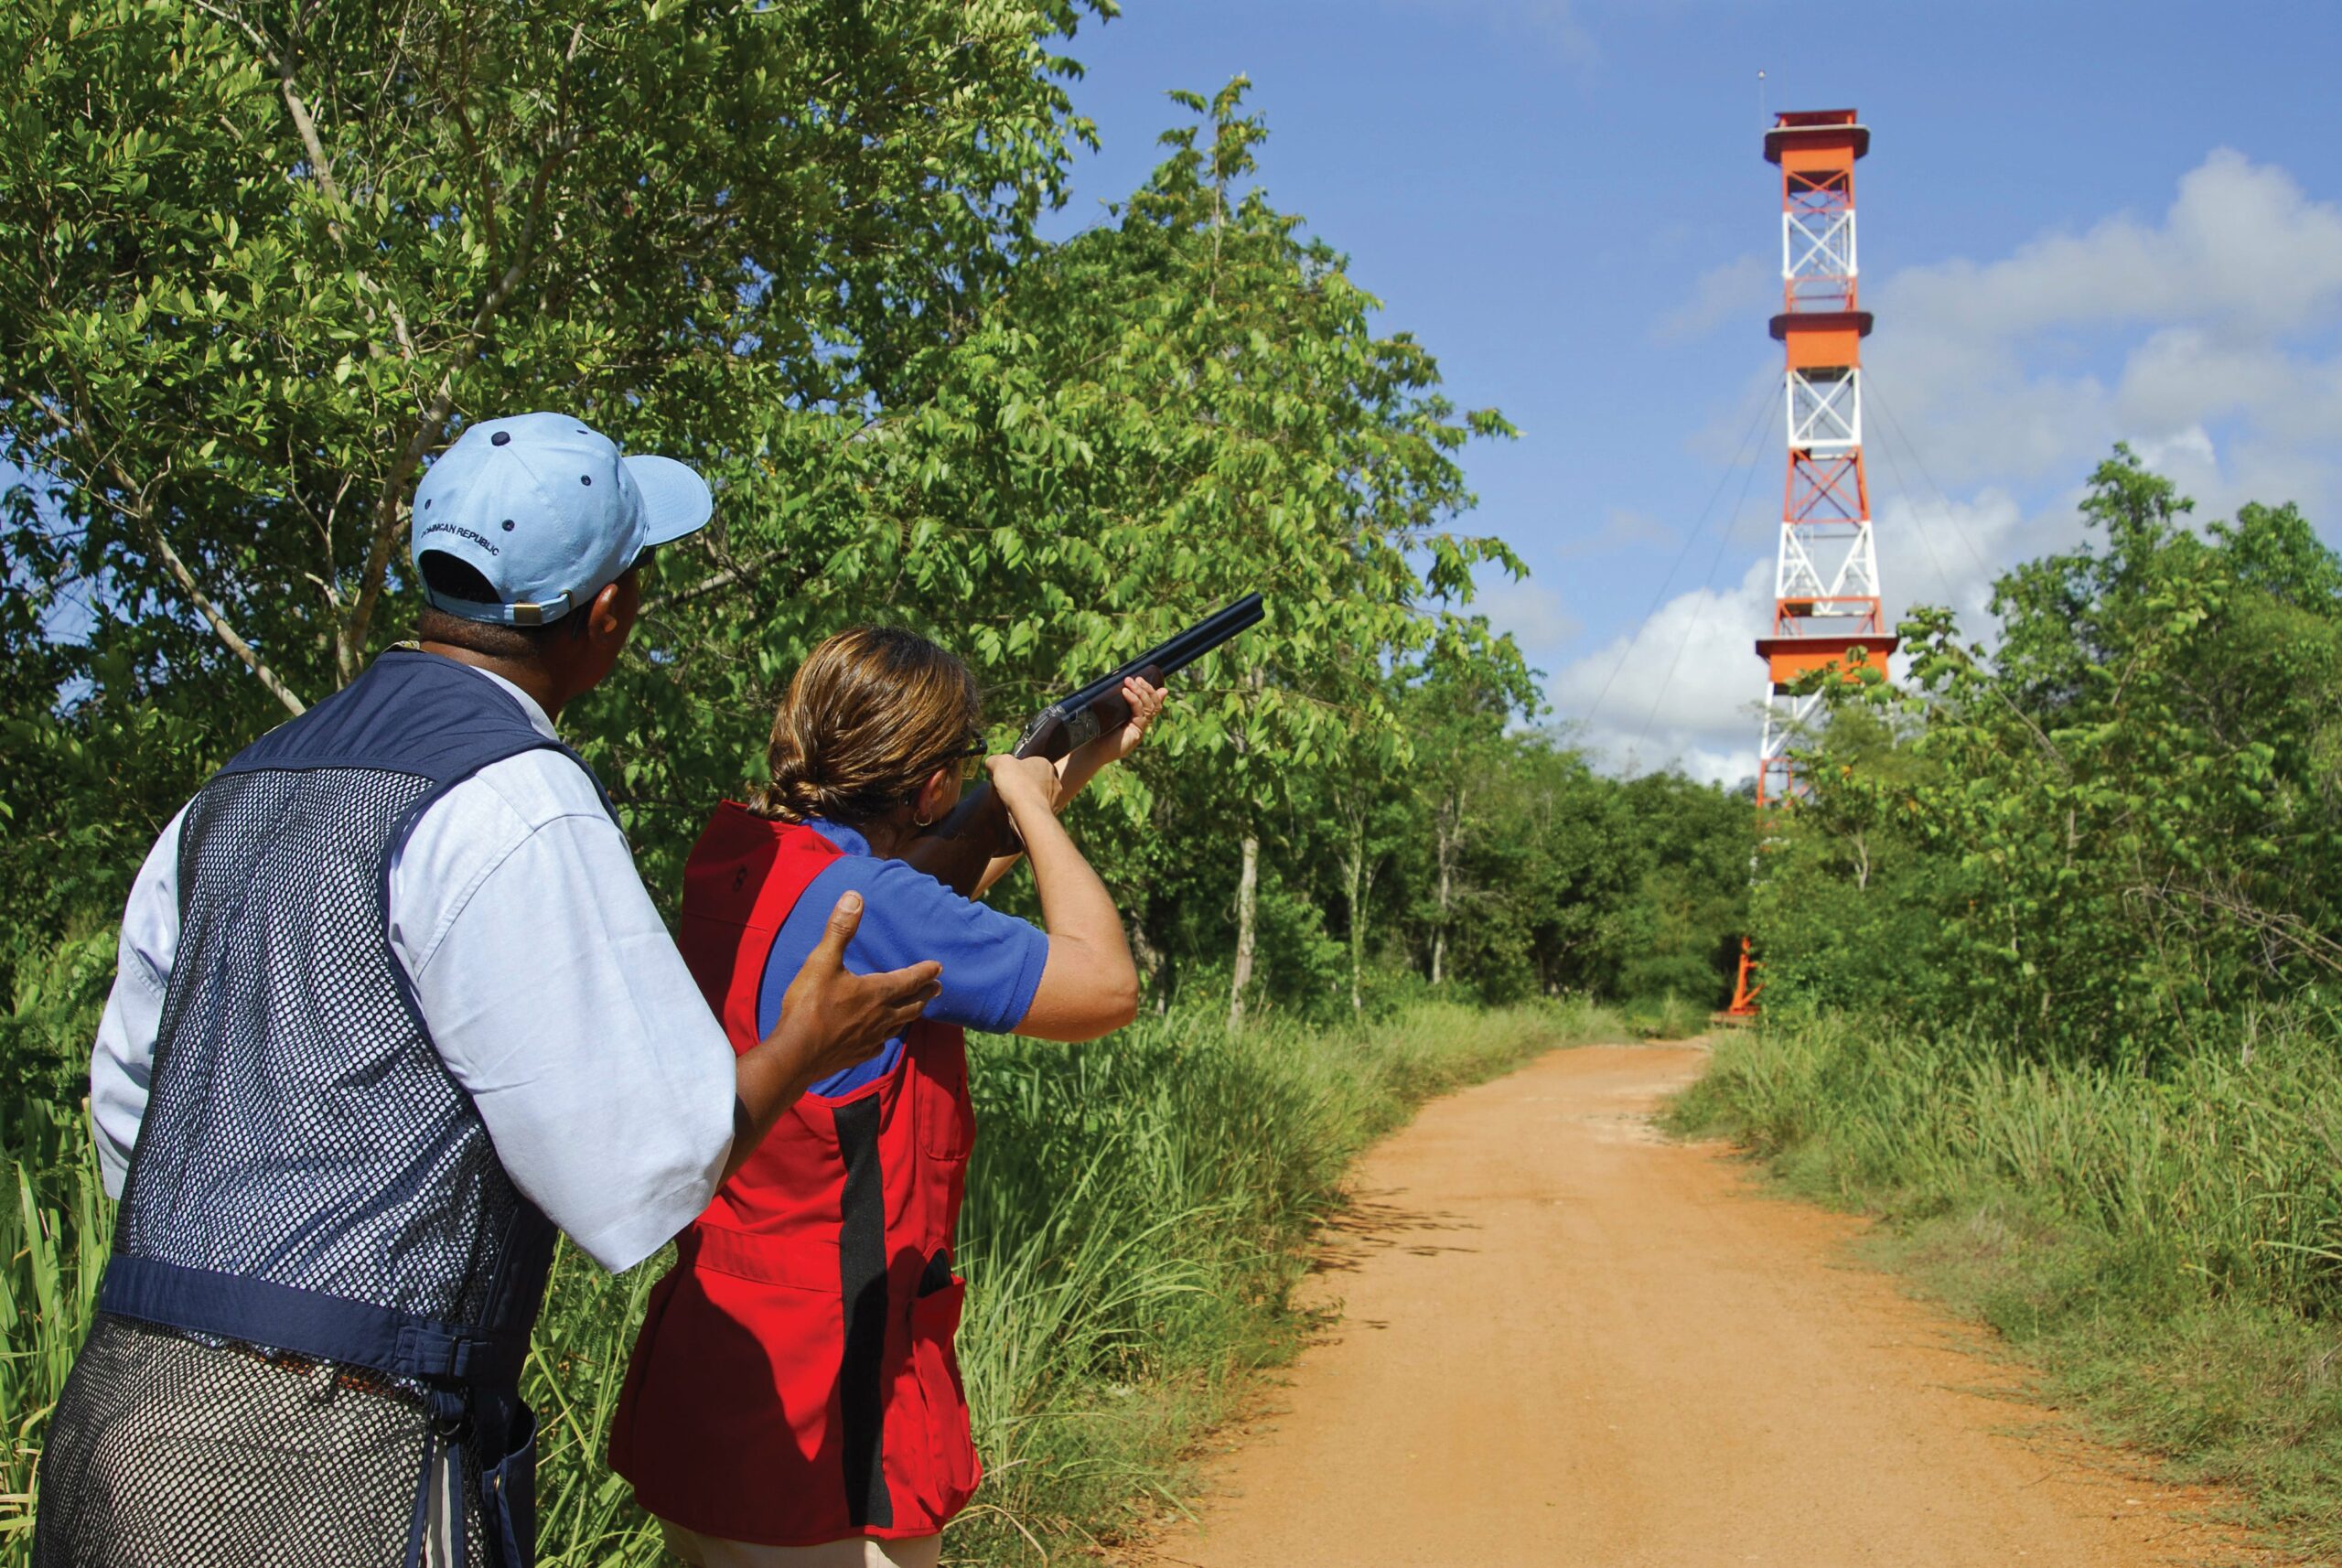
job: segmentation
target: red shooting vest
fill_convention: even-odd
[[[968,1502],[981,1477],[953,1346],[965,1285],[951,1270],[951,1250],[974,1129],[962,1029],[923,1021],[911,1027],[896,1070],[837,1101],[801,1097],[678,1241],[678,1261],[651,1294],[613,1427],[609,1459],[647,1510],[707,1536],[772,1545],[807,1545],[857,1536],[912,1538],[934,1533]],[[725,801],[687,861],[679,945],[737,1052],[757,1044],[757,996],[775,936],[808,886],[841,852],[811,828],[766,821]]]

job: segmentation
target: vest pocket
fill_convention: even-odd
[[[955,1028],[947,1030],[922,1024],[914,1026],[910,1068],[912,1106],[919,1147],[929,1157],[947,1162],[965,1161],[971,1153],[974,1136],[974,1114],[968,1086],[968,1066],[963,1036]]]
[[[940,1498],[939,1518],[947,1518],[965,1504],[980,1479],[980,1467],[971,1436],[969,1410],[953,1346],[964,1303],[965,1281],[954,1274],[941,1288],[916,1296],[911,1306],[910,1337],[919,1390],[928,1408],[927,1427]]]
[[[508,1452],[493,1465],[485,1466],[481,1484],[486,1508],[484,1520],[500,1549],[500,1568],[532,1568],[536,1538],[535,1466],[538,1430],[533,1412],[524,1403],[515,1402]]]

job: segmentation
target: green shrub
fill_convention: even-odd
[[[0,1103],[13,1103],[27,1096],[59,1107],[71,1107],[87,1093],[91,1043],[113,972],[117,933],[110,924],[101,930],[38,947],[9,967],[11,983],[8,1012],[0,1015]]]
[[[0,1158],[5,1158],[5,1192],[0,1192],[0,1563],[28,1563],[37,1458],[48,1420],[87,1327],[111,1233],[112,1204],[103,1197],[92,1144],[81,1114],[58,1109],[46,1096],[24,1093],[0,1102]]]

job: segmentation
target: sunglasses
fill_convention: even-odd
[[[972,782],[983,774],[983,760],[988,754],[988,748],[981,739],[961,749],[946,754],[934,764],[935,768],[946,768],[957,762],[962,783]]]

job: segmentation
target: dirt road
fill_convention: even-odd
[[[1701,1049],[1605,1047],[1556,1052],[1512,1077],[1440,1101],[1366,1160],[1355,1182],[1362,1201],[1334,1237],[1313,1287],[1343,1316],[1251,1428],[1230,1434],[1199,1522],[1173,1530],[1129,1561],[1215,1568],[1443,1568],[1517,1563],[1588,1568],[2087,1568],[2236,1561],[2226,1537],[2175,1518],[2200,1501],[2154,1486],[2074,1441],[2054,1416],[2005,1397],[2007,1372],[1961,1348],[1964,1334],[1843,1254],[1856,1222],[1762,1195],[1722,1150],[1670,1144],[1649,1129],[1645,1112],[1701,1069]]]

